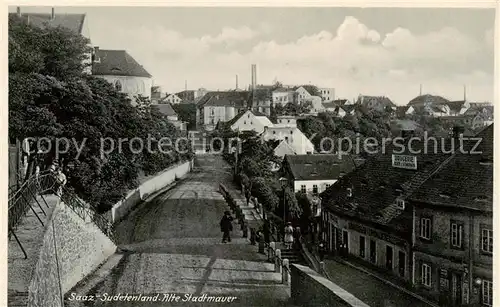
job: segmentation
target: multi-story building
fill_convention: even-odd
[[[286,155],[282,165],[282,172],[284,177],[288,178],[293,187],[295,192],[311,193],[314,195],[318,195],[332,185],[344,174],[351,172],[354,168],[354,162],[351,157],[345,156],[341,158],[335,154],[308,154],[304,155]]]
[[[237,115],[227,123],[232,130],[243,131],[254,131],[260,134],[264,131],[265,127],[272,127],[273,123],[269,119],[268,117],[263,114],[256,112],[251,111],[247,110],[242,112]]]
[[[248,107],[251,103],[251,96],[249,91],[219,91],[215,92],[209,92],[202,97],[196,106],[197,129],[213,130],[219,122],[227,122],[234,118],[238,114],[248,109]]]
[[[329,250],[339,252],[364,260],[366,264],[393,274],[394,278],[413,286],[418,293],[445,306],[456,306],[480,304],[492,307],[492,262],[493,240],[492,223],[493,169],[493,126],[491,125],[475,136],[482,140],[478,148],[475,142],[465,142],[463,153],[456,148],[456,153],[448,153],[440,150],[417,154],[409,153],[407,147],[402,155],[391,149],[370,158],[360,167],[342,178],[322,194],[322,234]],[[413,152],[423,149],[425,145],[413,143]],[[482,154],[471,154],[472,148]]]
[[[294,100],[295,92],[290,90],[291,89],[283,88],[278,88],[272,91],[272,102],[275,104],[285,105],[292,102],[293,104]]]
[[[297,127],[297,120],[295,116],[288,115],[284,115],[282,116],[278,116],[277,119],[277,123],[273,126],[277,127],[281,126],[286,127]]]
[[[474,150],[482,154],[458,153],[438,171],[434,174],[409,197],[414,213],[414,283],[419,292],[447,306],[460,306],[470,304],[481,304],[492,307],[493,285],[492,273],[493,239],[493,124],[475,136],[482,141]],[[475,144],[468,144],[466,151],[472,150]]]
[[[144,97],[151,98],[151,90],[153,81],[151,75],[146,71],[144,67],[137,62],[133,57],[123,50],[103,50],[98,47],[94,47],[94,52],[92,70],[92,74],[106,80],[114,86],[119,91],[128,95],[134,105],[135,101],[135,97],[140,95]]]
[[[335,100],[335,89],[333,88],[318,88],[319,93],[323,101],[331,101]]]
[[[296,127],[291,127],[275,126],[273,127],[265,127],[264,132],[260,135],[265,141],[272,140],[278,140],[285,141],[293,150],[295,154],[311,154],[315,151],[313,143]]]
[[[295,90],[298,104],[299,103],[302,103],[308,101],[313,96],[302,86]]]
[[[187,129],[187,123],[183,121],[179,120],[178,115],[169,103],[161,103],[159,104],[154,104],[153,107],[157,109],[160,113],[166,116],[167,120],[171,123],[178,129],[181,131],[186,131]]]
[[[175,94],[171,94],[169,95],[163,99],[164,103],[178,104],[181,103],[182,99],[177,95]]]
[[[359,104],[365,107],[370,110],[375,110],[380,112],[388,110],[394,111],[396,110],[396,106],[388,97],[382,96],[375,96],[359,95],[357,102],[357,104]]]
[[[396,279],[411,284],[413,277],[412,241],[413,235],[413,209],[405,198],[417,188],[447,160],[452,155],[436,153],[412,155],[406,147],[402,154],[398,147],[389,147],[383,152],[368,158],[361,166],[340,178],[335,184],[321,194],[322,204],[322,234],[329,252],[349,255],[363,261],[367,265],[389,273]],[[423,144],[413,144],[414,151],[418,145],[421,150]]]

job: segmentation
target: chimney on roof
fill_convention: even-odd
[[[18,5],[17,10],[17,16],[20,17],[21,17],[21,9]]]
[[[55,16],[55,8],[52,8],[51,11],[51,20],[54,20]]]

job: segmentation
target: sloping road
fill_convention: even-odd
[[[238,224],[234,223],[233,241],[228,244],[221,243],[221,234],[218,224],[223,213],[228,207],[221,195],[217,191],[219,182],[228,182],[231,170],[219,156],[205,155],[197,158],[195,171],[173,189],[157,197],[129,216],[117,229],[123,243],[120,247],[127,251],[117,266],[99,283],[86,294],[96,296],[94,302],[87,302],[88,306],[245,306],[289,306],[289,287],[282,285],[280,274],[274,273],[273,265],[266,262],[265,256],[258,254],[255,246],[250,245],[248,240],[243,238]],[[147,294],[152,295],[160,292],[160,299],[165,298],[163,294],[178,295],[180,299],[179,303],[165,301],[147,302],[101,302],[105,295],[127,294],[132,295]],[[230,298],[231,303],[213,303],[185,301],[187,295],[198,296],[204,295]]]

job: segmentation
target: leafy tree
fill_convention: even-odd
[[[258,199],[259,203],[262,203],[267,211],[274,211],[278,205],[279,199],[272,187],[272,182],[268,179],[261,177],[255,177],[251,179],[251,185],[252,189],[251,190],[252,194]]]
[[[179,103],[181,104],[176,104],[172,105],[172,106],[174,110],[178,115],[180,120],[187,122],[187,128],[188,130],[192,130],[196,129],[196,104],[192,103]]]
[[[138,173],[145,171],[147,173],[158,171],[181,159],[190,157],[189,150],[185,155],[175,152],[171,156],[139,150],[126,141],[120,148],[116,143],[120,140],[130,140],[137,137],[145,141],[148,135],[156,137],[167,136],[176,138],[176,131],[161,114],[151,108],[149,99],[138,97],[139,103],[137,107],[132,106],[128,98],[103,79],[84,74],[84,60],[88,58],[87,40],[82,37],[62,28],[38,28],[27,24],[17,17],[9,16],[9,136],[14,139],[22,139],[30,137],[40,141],[43,137],[48,140],[44,146],[35,149],[51,149],[39,157],[32,155],[31,165],[38,158],[49,165],[56,156],[55,145],[57,140],[67,139],[72,143],[67,152],[59,155],[60,164],[68,177],[68,183],[82,199],[94,205],[102,213],[118,201],[132,188],[137,186]],[[107,150],[112,142],[116,145],[113,150]],[[74,142],[82,149],[79,153],[75,147]]]

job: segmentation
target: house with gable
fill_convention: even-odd
[[[311,193],[317,196],[331,186],[341,177],[354,169],[354,162],[350,156],[346,156],[340,157],[336,154],[308,154],[304,155],[289,155],[285,156],[282,166],[282,175],[287,178],[292,185],[295,192]]]
[[[249,110],[245,110],[247,111],[241,112],[232,119],[226,123],[232,130],[241,131],[254,131],[259,134],[264,131],[265,127],[269,127],[273,126],[273,124],[266,115],[261,113]]]
[[[196,121],[198,129],[213,130],[219,122],[227,122],[234,118],[238,114],[247,110],[251,104],[251,93],[247,91],[215,91],[206,93],[198,102],[196,105]]]
[[[285,105],[291,102],[293,103],[296,99],[295,100],[296,93],[290,89],[281,87],[276,89],[272,91],[272,102],[276,104]]]
[[[271,127],[265,127],[264,131],[260,136],[264,141],[275,140],[285,141],[293,150],[294,154],[311,154],[315,152],[314,145],[299,129],[295,127],[277,126]]]
[[[385,151],[370,157],[363,164],[341,178],[333,185],[321,194],[322,218],[322,237],[326,244],[328,252],[353,257],[369,266],[374,266],[404,283],[412,284],[414,278],[412,253],[413,235],[413,207],[407,202],[407,198],[450,158],[451,154],[441,153],[413,154],[419,145],[420,150],[424,144],[413,144],[411,153],[407,146],[402,152],[400,148],[390,147]]]
[[[475,150],[481,154],[472,154],[468,152],[476,146],[475,142],[466,143],[465,153],[458,152],[436,172],[434,173],[407,198],[412,207],[415,227],[413,251],[414,267],[414,285],[418,293],[436,302],[441,306],[493,306],[493,181],[493,124],[475,135],[482,140]]]
[[[181,131],[186,131],[187,129],[187,122],[186,122],[179,120],[178,115],[172,107],[170,103],[161,103],[157,104],[153,104],[152,107],[159,111],[162,114],[166,117],[168,121],[174,125],[175,127]]]
[[[117,91],[127,94],[132,101],[135,105],[135,97],[139,95],[144,97],[151,98],[151,90],[153,82],[152,77],[126,50],[104,50],[94,46],[94,54],[92,66],[92,74],[98,77],[105,79],[115,87]]]
[[[182,100],[178,95],[174,94],[171,94],[164,98],[164,101],[165,103],[178,104],[182,102]]]
[[[302,103],[310,100],[312,96],[302,85],[295,90],[297,97],[297,101],[298,103]]]
[[[282,126],[285,127],[297,127],[297,117],[289,115],[283,115],[277,117],[277,123],[273,125],[276,127]]]
[[[357,104],[363,106],[369,110],[375,110],[381,112],[388,110],[394,111],[396,110],[396,106],[388,97],[382,96],[375,96],[359,95],[357,102]]]

